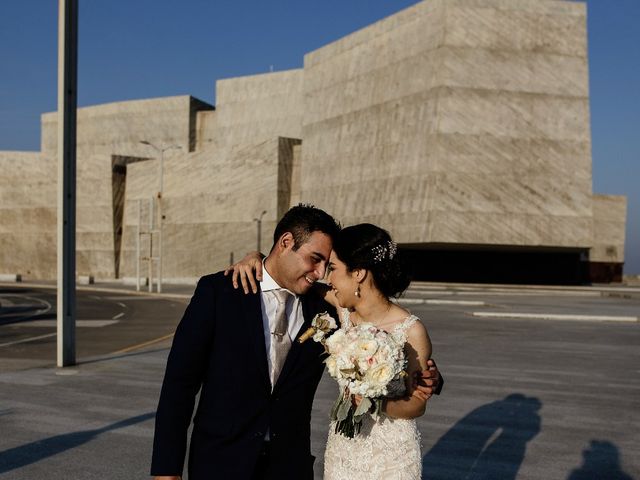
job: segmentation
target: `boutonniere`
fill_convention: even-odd
[[[298,339],[298,343],[303,343],[307,340],[312,337],[315,342],[324,343],[325,336],[337,328],[337,321],[326,312],[323,312],[316,315],[312,320],[311,325]]]

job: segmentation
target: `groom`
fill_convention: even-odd
[[[168,360],[157,412],[151,472],[158,479],[179,479],[182,474],[187,444],[187,434],[198,390],[200,396],[193,423],[188,464],[189,480],[222,479],[313,479],[313,457],[310,453],[310,420],[313,398],[324,369],[321,344],[310,341],[301,344],[294,340],[306,329],[316,314],[327,310],[335,317],[335,311],[316,295],[306,295],[314,282],[323,278],[335,236],[341,228],[329,214],[312,206],[300,205],[290,209],[275,227],[273,247],[265,260],[260,293],[246,296],[241,289],[234,289],[231,280],[221,272],[201,278],[176,332]]]

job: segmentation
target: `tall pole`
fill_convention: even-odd
[[[76,264],[75,255],[76,205],[76,118],[77,96],[77,53],[78,31],[78,0],[59,0],[58,45],[58,133],[57,141],[58,183],[57,244],[57,364],[59,368],[76,364],[75,333],[76,307],[75,282]]]
[[[261,252],[261,233],[262,227],[261,225],[263,216],[268,212],[265,210],[263,210],[260,215],[259,218],[255,218],[252,220],[256,221],[257,225],[257,251]]]
[[[159,168],[159,183],[157,195],[157,212],[158,218],[157,222],[158,236],[157,253],[158,263],[157,270],[158,268],[157,290],[158,294],[162,292],[162,262],[163,264],[162,258],[163,228],[163,219],[162,198],[163,186],[164,164],[164,149],[160,149]]]
[[[156,196],[157,200],[157,251],[158,270],[157,289],[159,294],[162,290],[162,265],[163,261],[162,257],[163,253],[163,212],[162,205],[163,189],[164,167],[164,152],[173,149],[181,149],[180,145],[174,145],[159,147],[152,143],[146,140],[141,140],[140,143],[149,146],[159,153],[158,176],[158,191]],[[153,249],[150,247],[149,262],[149,291],[152,292],[152,282],[151,269]],[[151,223],[149,230],[153,231],[153,223]],[[150,243],[153,239],[153,233],[150,237]],[[153,218],[153,212],[150,217]]]

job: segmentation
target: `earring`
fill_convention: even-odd
[[[359,298],[361,297],[360,286],[360,285],[359,283],[355,292],[355,296]]]

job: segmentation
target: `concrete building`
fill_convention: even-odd
[[[163,218],[163,277],[176,281],[189,281],[227,265],[233,252],[236,258],[256,246],[256,218],[265,210],[262,247],[268,248],[274,223],[289,206],[302,201],[321,206],[346,224],[370,222],[386,227],[412,258],[419,279],[555,283],[620,280],[624,263],[625,197],[594,195],[592,187],[585,4],[554,0],[426,0],[306,55],[303,69],[217,81],[216,109],[189,96],[124,102],[78,109],[78,274],[110,279],[136,276],[137,219],[148,224],[150,199],[158,192],[158,153],[140,141],[145,140],[161,148],[181,146],[164,153],[162,209]],[[55,277],[55,114],[44,114],[41,153],[1,152],[0,206],[0,273],[15,273],[42,278]],[[148,236],[142,236],[142,251],[148,250]]]

